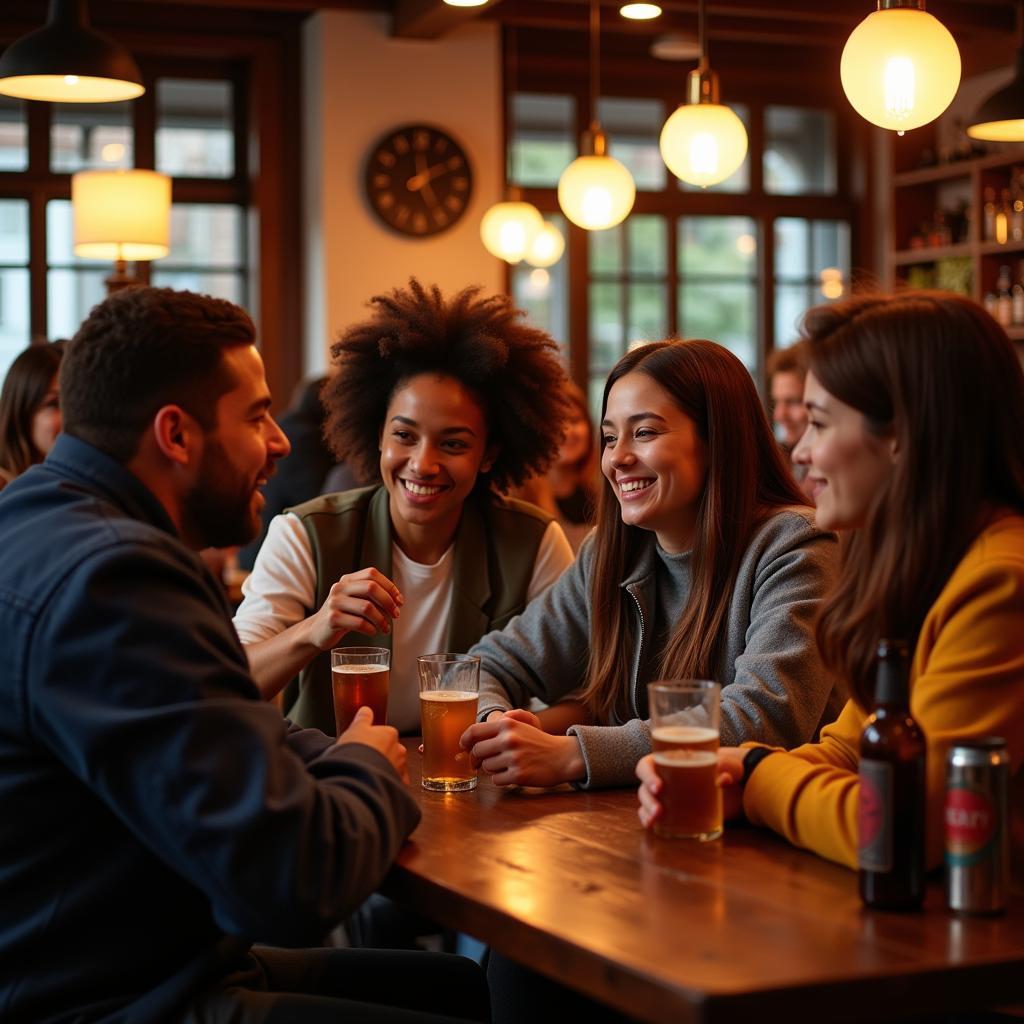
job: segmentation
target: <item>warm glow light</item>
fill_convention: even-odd
[[[659,17],[662,13],[662,9],[659,5],[652,3],[642,3],[641,2],[624,4],[620,9],[620,14],[627,19],[636,20],[650,20]]]
[[[480,227],[481,238],[485,247],[491,254],[512,264],[519,263],[527,254],[534,239],[545,225],[538,210],[530,203],[514,201],[498,203],[489,208],[482,219]]]
[[[535,236],[525,257],[526,262],[538,268],[543,268],[551,266],[558,262],[564,252],[565,246],[565,241],[560,231],[552,224],[546,222]]]
[[[820,290],[823,297],[830,300],[834,300],[840,298],[844,293],[845,289],[842,272],[839,268],[830,267],[823,269],[820,273],[821,286]]]
[[[546,295],[548,291],[550,283],[550,273],[545,269],[541,268],[537,268],[530,273],[527,282],[527,294],[535,298],[540,298]]]
[[[880,9],[868,15],[850,35],[843,50],[840,69],[842,85],[851,104],[864,119],[880,127],[901,132],[932,122],[948,107],[958,89],[961,72],[960,54],[953,36],[935,17],[923,10],[908,8]]]
[[[715,103],[688,103],[677,108],[663,126],[659,142],[662,158],[673,174],[686,182],[703,187],[719,183],[734,173],[742,164],[747,151],[747,133],[742,121],[728,106]]]
[[[136,261],[157,259],[167,255],[169,248],[169,218],[171,195],[171,182],[168,176],[147,170],[81,171],[72,176],[72,198],[74,229],[74,252],[76,256],[95,259]]]
[[[102,147],[100,155],[102,160],[107,163],[117,163],[124,157],[125,151],[125,145],[118,143],[108,143]]]
[[[459,7],[474,7],[483,6],[488,0],[444,0],[444,2],[450,6]]]
[[[70,75],[26,75],[6,78],[0,83],[0,92],[13,97],[54,102],[112,102],[133,99],[139,96],[145,91],[143,86],[135,83],[109,79]]]
[[[621,162],[609,156],[588,155],[579,157],[568,166],[559,179],[557,195],[560,207],[569,220],[586,230],[603,230],[619,224],[629,214],[635,200],[636,188],[631,174]]]
[[[1024,47],[1018,49],[1016,73],[1013,79],[984,102],[966,129],[967,136],[987,141],[1006,142],[1024,142]]]
[[[736,242],[736,249],[741,255],[748,256],[753,255],[756,251],[756,240],[752,234],[745,233],[737,237]]]

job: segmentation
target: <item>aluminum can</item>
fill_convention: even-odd
[[[995,736],[954,745],[947,755],[947,778],[945,810],[945,848],[947,904],[951,910],[967,913],[997,913],[1006,909],[1009,887],[1009,845],[1008,810],[1009,757],[1004,740]]]

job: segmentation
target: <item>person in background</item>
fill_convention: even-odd
[[[701,340],[652,343],[633,350],[620,359],[606,383],[602,405],[603,475],[596,532],[584,542],[577,561],[550,590],[503,630],[488,633],[470,652],[481,657],[480,722],[466,731],[461,742],[497,784],[552,785],[568,781],[585,788],[629,784],[638,758],[650,750],[646,684],[661,678],[712,678],[722,683],[722,732],[725,743],[756,739],[794,745],[812,738],[822,720],[829,722],[842,704],[818,658],[812,630],[817,604],[833,578],[836,538],[817,529],[772,437],[753,382],[740,361],[720,345]],[[586,724],[573,723],[554,736],[524,707],[532,697],[551,704],[573,694],[586,713]]]
[[[373,316],[345,331],[332,348],[337,370],[326,388],[327,435],[337,457],[380,483],[307,502],[274,519],[243,593],[235,624],[264,697],[269,699],[299,672],[298,697],[287,705],[295,721],[334,733],[330,651],[337,646],[368,643],[392,648],[387,721],[404,733],[420,732],[417,656],[435,651],[465,651],[490,629],[503,626],[555,580],[573,559],[562,529],[543,511],[498,493],[545,469],[557,451],[567,412],[563,396],[564,376],[551,337],[524,323],[506,296],[483,297],[472,287],[449,298],[412,280],[408,287],[372,299]]]
[[[489,1017],[484,976],[472,962],[439,954],[253,946],[319,946],[325,934],[379,884],[420,815],[407,787],[404,747],[364,709],[337,743],[318,731],[297,729],[258,697],[219,586],[196,555],[200,548],[246,542],[258,529],[262,487],[289,445],[269,413],[271,401],[250,317],[232,303],[186,292],[140,287],[121,290],[94,308],[68,346],[60,376],[64,429],[45,462],[30,469],[0,493],[0,792],[0,1017],[12,1021],[313,1022],[336,1020],[422,1024]]]
[[[1004,330],[976,304],[952,293],[905,293],[895,297],[867,296],[810,310],[802,327],[810,348],[805,400],[810,425],[795,452],[816,497],[819,526],[842,531],[842,567],[836,585],[824,601],[815,631],[826,668],[848,680],[852,699],[819,741],[786,753],[768,748],[722,748],[719,765],[726,779],[726,807],[818,854],[852,868],[857,864],[858,743],[865,719],[873,707],[876,645],[881,637],[905,639],[911,650],[911,710],[927,741],[927,865],[935,868],[942,861],[946,752],[952,743],[994,735],[1005,738],[1011,758],[1011,833],[1017,866],[1024,863],[1024,449],[1024,374]],[[649,826],[659,813],[657,776],[648,757],[638,766],[641,821]]]
[[[0,490],[32,465],[42,461],[52,447],[61,428],[61,417],[57,378],[64,346],[63,340],[47,344],[33,345],[21,352],[11,365],[0,390]]]
[[[804,384],[806,372],[806,346],[799,341],[789,347],[775,350],[769,355],[766,366],[770,408],[777,439],[785,452],[788,459],[792,459],[792,453],[806,428],[808,419],[803,400]],[[805,484],[806,468],[792,462],[793,473],[807,499],[812,499],[809,489]]]
[[[264,490],[264,505],[261,518],[261,528],[258,537],[238,551],[237,561],[240,569],[251,570],[272,518],[288,507],[305,501],[321,493],[325,480],[336,462],[323,437],[323,429],[327,414],[319,396],[327,377],[319,377],[300,384],[289,407],[280,418],[279,425],[291,444],[290,454],[279,462],[275,476],[269,480]]]
[[[575,553],[593,526],[596,496],[596,433],[591,422],[584,393],[573,383],[567,380],[565,391],[571,409],[557,457],[546,474],[530,477],[513,495],[542,508],[558,520]]]

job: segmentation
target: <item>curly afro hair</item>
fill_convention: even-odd
[[[504,491],[545,470],[556,455],[569,411],[565,393],[566,377],[558,359],[556,343],[546,333],[523,322],[523,315],[506,295],[481,296],[481,287],[469,287],[447,300],[436,286],[426,288],[413,278],[406,287],[370,299],[374,316],[345,330],[330,349],[338,371],[324,386],[323,397],[328,413],[324,436],[338,458],[347,461],[366,479],[379,480],[379,440],[390,399],[401,383],[426,372],[455,378],[478,399],[488,427],[488,442],[501,445],[497,458],[487,475],[482,473],[476,486]]]

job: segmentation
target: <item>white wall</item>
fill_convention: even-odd
[[[305,369],[308,375],[324,369],[328,345],[339,329],[366,315],[365,300],[414,276],[449,291],[477,283],[492,291],[503,289],[502,264],[484,251],[477,228],[485,210],[502,197],[502,145],[500,38],[497,25],[474,22],[434,41],[392,39],[389,15],[356,11],[324,11],[305,23],[303,42],[304,181],[303,216],[305,299]],[[455,227],[430,239],[410,239],[390,231],[374,217],[363,195],[364,160],[372,144],[388,131],[410,121],[437,125],[458,140],[471,160],[474,194],[465,214]]]

